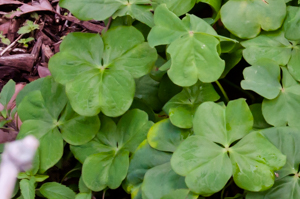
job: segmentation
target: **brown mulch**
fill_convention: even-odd
[[[5,37],[9,39],[12,45],[7,48],[8,46],[0,42],[0,91],[10,78],[17,82],[23,82],[28,83],[42,77],[50,75],[48,68],[48,62],[51,56],[52,56],[59,51],[59,46],[64,36],[71,32],[85,32],[100,33],[105,27],[104,23],[100,21],[82,21],[71,15],[69,11],[60,7],[57,0],[0,0],[0,31]],[[30,20],[39,25],[39,29],[27,34],[21,35],[17,33],[19,28],[23,26],[26,20]],[[35,39],[29,43],[27,48],[16,41],[20,40],[18,39],[32,37]],[[34,15],[39,17],[34,18],[33,13]]]

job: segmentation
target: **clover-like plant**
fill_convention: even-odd
[[[149,47],[148,43],[144,42],[144,38],[141,32],[131,26],[127,27],[123,26],[112,28],[103,35],[103,40],[98,34],[84,33],[71,33],[65,38],[60,46],[60,52],[53,56],[49,63],[49,68],[56,81],[66,86],[66,92],[72,107],[76,112],[82,115],[89,116],[97,115],[101,111],[108,116],[115,117],[124,114],[129,108],[134,98],[135,86],[134,78],[139,78],[151,71],[157,58],[157,54],[155,49]]]
[[[299,41],[292,41],[285,38],[285,30],[280,30],[272,32],[264,32],[257,37],[240,43],[246,48],[243,51],[243,55],[246,61],[250,64],[254,64],[258,61],[262,59],[269,59],[275,61],[279,65],[283,66],[287,65],[289,71],[298,82],[300,79],[300,70],[298,64],[300,57],[300,48]]]
[[[241,83],[243,89],[247,90],[251,90],[256,92],[265,98],[262,104],[262,112],[264,117],[268,123],[274,126],[298,126],[299,124],[298,118],[300,117],[299,113],[300,109],[298,103],[300,99],[300,84],[292,77],[287,68],[283,67],[280,68],[276,62],[271,61],[267,60],[263,60],[258,62],[254,65],[245,69],[243,73],[245,79]],[[281,75],[280,71],[282,71],[282,79],[280,73]]]
[[[280,170],[275,172],[277,176],[274,185],[272,188],[263,192],[249,192],[246,197],[246,199],[279,199],[277,198],[293,199],[300,198],[300,175],[299,171],[300,159],[300,149],[298,144],[300,141],[300,132],[298,128],[286,127],[276,127],[267,129],[261,131],[262,134],[270,140],[283,154],[287,156],[287,161],[284,167]]]
[[[82,116],[73,111],[69,103],[63,86],[55,82],[51,76],[44,78],[40,89],[29,92],[19,105],[18,108],[18,114],[23,123],[17,138],[21,139],[28,135],[34,135],[40,142],[39,152],[40,164],[39,168],[42,173],[57,163],[63,154],[63,140],[71,144],[76,145],[84,144],[94,138],[100,126],[100,122],[98,116],[88,117]]]
[[[253,125],[253,117],[244,99],[239,99],[229,102],[226,108],[212,102],[205,102],[200,105],[195,114],[193,125],[195,135],[189,137],[181,143],[174,153],[171,159],[171,164],[174,171],[180,175],[185,176],[185,181],[188,188],[195,193],[205,196],[209,196],[221,190],[225,185],[232,175],[235,183],[240,187],[246,190],[255,191],[262,191],[271,187],[274,183],[274,171],[280,169],[285,163],[286,157],[259,132],[250,132]]]
[[[188,15],[181,20],[164,5],[161,5],[155,9],[154,20],[155,25],[151,30],[148,36],[148,39],[150,46],[154,46],[166,44],[170,44],[167,49],[167,51],[170,55],[171,59],[171,66],[168,72],[170,79],[177,85],[185,87],[195,85],[199,80],[206,83],[215,81],[220,77],[223,72],[225,67],[225,63],[219,56],[219,45],[220,41],[217,37],[225,38],[218,35],[214,29],[207,23],[204,20],[193,15]]]
[[[134,152],[139,145],[146,137],[148,131],[153,123],[149,121],[146,113],[140,110],[135,109],[127,112],[119,121],[117,125],[115,124],[113,120],[105,116],[101,116],[102,125],[95,138],[86,144],[78,146],[71,146],[71,149],[77,159],[83,164],[82,173],[82,179],[88,188],[94,191],[99,191],[104,189],[107,187],[114,189],[120,186],[122,182],[126,177],[129,165],[129,154]]]
[[[174,172],[170,164],[170,160],[172,153],[184,139],[188,136],[190,132],[172,125],[169,119],[165,119],[153,125],[149,131],[147,137],[147,141],[145,140],[138,148],[133,155],[131,160],[127,177],[123,185],[126,191],[131,193],[134,199],[153,199],[165,197],[168,198],[170,194],[177,190],[185,190],[181,195],[178,199],[183,199],[188,198],[193,199],[199,196],[188,190],[184,181],[184,178]]]
[[[249,38],[254,38],[260,33],[261,29],[268,31],[276,30],[281,27],[286,15],[286,4],[284,0],[229,0],[222,7],[220,11],[222,21],[227,29],[232,33],[237,36],[244,39]]]

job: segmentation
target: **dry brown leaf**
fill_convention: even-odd
[[[11,0],[0,0],[0,5],[14,4],[25,4],[23,2]]]
[[[1,129],[0,130],[0,144],[3,143],[9,142],[15,140],[18,134],[18,132],[16,131],[11,130],[9,131],[5,131]]]
[[[9,18],[13,18],[17,16],[19,16],[23,14],[39,11],[52,11],[50,12],[54,11],[52,7],[50,9],[48,4],[47,6],[46,3],[43,2],[43,4],[38,3],[33,5],[24,4],[21,6],[19,8],[20,11],[13,12],[9,17]]]
[[[48,68],[42,66],[38,66],[38,73],[41,78],[48,76],[51,76],[51,74]]]

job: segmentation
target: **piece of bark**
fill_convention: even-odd
[[[9,29],[7,34],[7,38],[12,42],[14,41],[17,36],[17,31],[19,30],[20,24],[19,20],[13,19],[11,19],[11,21]]]
[[[25,4],[19,1],[9,0],[0,0],[0,5],[14,4],[21,4],[19,5],[23,4]]]
[[[47,67],[39,66],[38,67],[38,73],[41,78],[49,76],[51,76],[51,74],[48,68]],[[47,65],[46,63],[45,65]]]
[[[1,31],[3,35],[4,33],[4,35],[8,33],[11,22],[9,21],[5,21],[7,22],[2,22],[2,24],[0,26],[0,33]]]
[[[42,52],[44,57],[48,59],[43,60],[46,62],[48,62],[48,61],[54,54],[49,46],[47,45],[42,44]]]
[[[40,51],[42,44],[43,38],[42,36],[38,38],[31,52],[31,55],[33,55],[35,59],[35,60],[39,57]]]
[[[12,66],[18,68],[18,69],[30,72],[32,69],[34,65],[36,59],[34,55],[30,54],[18,54],[14,55],[4,56],[0,57],[0,65]]]
[[[5,131],[1,129],[0,130],[0,144],[13,141],[15,140],[18,134],[18,132],[16,131],[10,130],[12,131]]]
[[[11,50],[11,52],[16,53],[26,53],[27,51],[25,49],[21,48],[15,48]],[[6,48],[4,47],[0,47],[0,52],[4,50]]]

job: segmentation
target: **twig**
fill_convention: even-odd
[[[0,57],[4,55],[7,51],[15,45],[18,41],[19,40],[23,37],[24,34],[21,34],[16,40],[9,45],[0,53]]]
[[[110,26],[112,21],[112,17],[110,17],[108,22],[105,28],[104,27],[104,32],[107,32]]]
[[[32,161],[34,157],[36,151],[39,145],[39,142],[34,136],[30,135],[21,140],[20,140],[9,143],[6,144],[4,151],[2,155],[2,161],[0,167],[0,199],[10,199],[15,186],[15,181],[16,183],[17,176],[20,171],[25,171],[30,169],[32,165]]]
[[[62,14],[60,12],[60,8],[59,4],[57,4],[55,18],[55,22],[58,23],[60,22],[60,16],[58,15]]]

